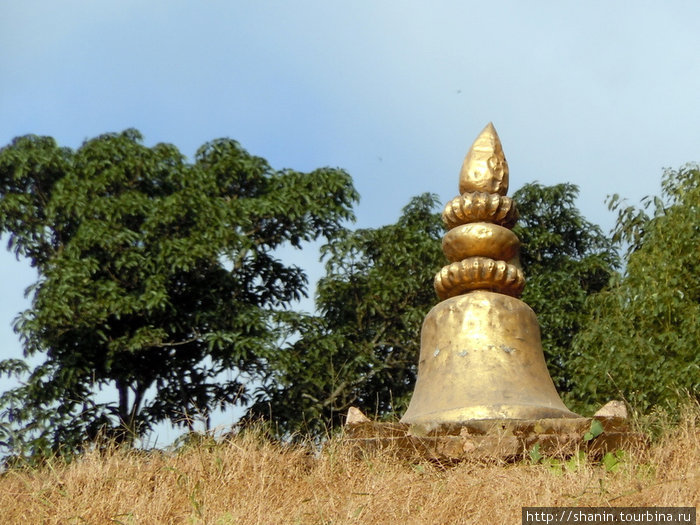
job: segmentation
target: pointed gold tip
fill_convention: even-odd
[[[499,137],[492,123],[489,123],[476,138],[465,158],[460,174],[459,190],[461,194],[469,192],[482,192],[506,195],[509,182],[508,167]]]

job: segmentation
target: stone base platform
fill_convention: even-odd
[[[583,451],[592,456],[600,457],[606,453],[641,446],[647,441],[642,434],[632,432],[626,419],[614,417],[597,417],[591,418],[567,418],[528,420],[475,420],[460,424],[443,424],[430,428],[422,428],[417,425],[373,422],[365,418],[348,422],[345,427],[346,442],[357,447],[361,451],[388,449],[403,457],[428,459],[444,462],[453,462],[468,459],[479,459],[496,458],[513,461],[529,458],[529,452],[539,445],[538,450],[542,456],[564,458]],[[603,431],[595,437],[585,435],[591,431],[593,421],[600,421]]]

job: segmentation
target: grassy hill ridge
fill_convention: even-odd
[[[628,452],[615,467],[588,459],[563,465],[527,461],[507,464],[499,461],[465,462],[451,468],[428,462],[409,462],[387,452],[357,456],[341,438],[334,438],[315,454],[309,447],[281,445],[251,431],[219,443],[205,438],[172,452],[145,452],[115,448],[92,452],[69,464],[54,462],[37,469],[11,469],[0,476],[0,504],[2,524],[63,524],[70,523],[163,524],[176,523],[235,524],[466,523],[490,523],[519,524],[522,506],[694,506],[700,502],[700,408],[693,406],[677,426],[667,427],[662,436],[646,449]]]

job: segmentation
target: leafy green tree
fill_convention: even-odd
[[[520,220],[513,230],[521,240],[520,260],[527,280],[522,299],[536,312],[541,331],[543,349],[550,374],[559,392],[563,394],[573,389],[577,378],[570,368],[573,356],[572,342],[575,335],[581,330],[586,318],[586,301],[588,297],[605,288],[619,263],[613,242],[604,235],[599,227],[585,219],[575,205],[579,190],[575,185],[566,183],[549,186],[532,183],[524,186],[513,194],[520,213]]]
[[[610,207],[619,213],[613,239],[628,246],[625,271],[609,288],[590,298],[590,319],[575,340],[576,357],[572,371],[581,381],[572,398],[582,409],[589,409],[597,404],[622,397],[643,414],[653,407],[674,409],[689,393],[696,401],[700,396],[700,353],[697,346],[700,341],[700,167],[696,164],[689,164],[677,170],[664,170],[661,197],[645,197],[640,208],[628,206],[616,195],[609,200]]]
[[[207,414],[216,407],[249,402],[250,377],[262,372],[275,348],[276,328],[285,318],[278,314],[306,292],[307,277],[301,268],[282,264],[273,251],[287,242],[298,248],[306,241],[334,237],[345,220],[352,218],[352,203],[358,198],[348,174],[338,169],[319,169],[309,173],[272,169],[264,159],[250,155],[234,140],[219,139],[200,147],[192,164],[171,144],[145,147],[137,130],[99,136],[75,150],[58,147],[52,138],[32,136],[18,138],[0,150],[0,232],[9,236],[9,247],[20,257],[27,258],[38,271],[38,280],[29,290],[33,304],[14,321],[26,354],[46,356],[19,387],[0,396],[0,445],[19,456],[72,450],[101,433],[129,441],[166,419],[176,424],[191,424],[191,414]],[[0,372],[20,373],[27,368],[20,360],[7,360],[0,365]],[[115,401],[97,403],[95,393],[108,388],[116,389]]]
[[[425,314],[437,301],[432,283],[434,275],[444,263],[441,247],[442,228],[435,195],[425,194],[414,198],[404,209],[397,223],[374,229],[344,230],[322,248],[322,255],[326,262],[326,275],[318,284],[316,302],[318,315],[298,319],[296,338],[274,357],[268,377],[259,391],[257,403],[251,408],[250,416],[272,417],[281,433],[302,432],[322,433],[329,427],[341,424],[348,408],[353,405],[370,414],[384,415],[404,410],[414,386],[422,320]]]

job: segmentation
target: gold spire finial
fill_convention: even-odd
[[[482,131],[472,145],[465,158],[460,174],[459,190],[460,194],[471,192],[482,192],[502,195],[506,195],[509,182],[508,167],[499,137],[492,123],[489,123]]]

